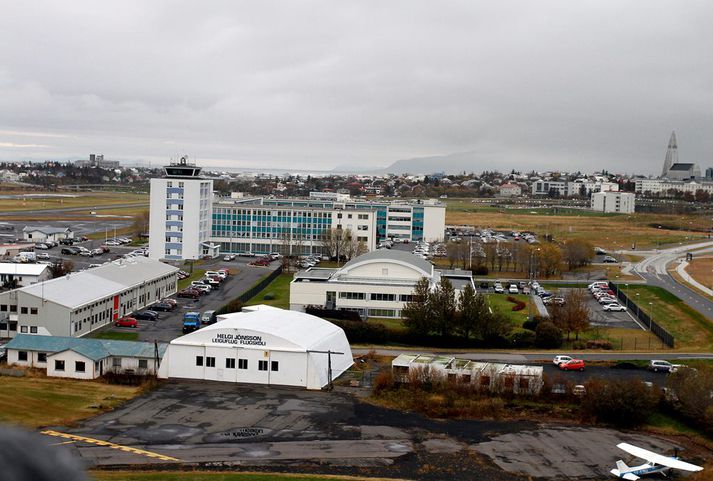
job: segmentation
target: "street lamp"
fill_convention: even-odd
[[[650,311],[651,313],[649,317],[649,330],[651,330],[652,323],[654,318],[654,306],[652,302],[649,302],[650,307]]]

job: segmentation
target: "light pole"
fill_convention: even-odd
[[[654,319],[654,306],[652,302],[649,302],[650,307],[650,311],[651,313],[649,319],[649,330],[651,330],[652,323]]]

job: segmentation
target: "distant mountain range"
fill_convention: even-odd
[[[450,154],[397,160],[385,168],[379,168],[366,169],[355,171],[353,166],[343,165],[338,166],[332,171],[337,172],[345,172],[381,174],[391,173],[396,174],[428,174],[442,172],[449,174],[455,174],[464,171],[468,173],[482,170],[482,167],[485,161],[480,153],[471,151]]]

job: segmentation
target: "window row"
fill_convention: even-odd
[[[196,356],[196,366],[213,368],[216,367],[216,358],[211,356]],[[235,369],[236,365],[236,358],[225,358],[225,369]],[[237,365],[239,370],[248,370],[248,359],[237,359]],[[262,360],[258,360],[258,371],[268,371],[268,361]],[[269,367],[271,371],[275,372],[279,370],[279,361],[270,361]]]

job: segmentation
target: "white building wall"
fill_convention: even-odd
[[[47,376],[52,377],[58,377],[78,379],[93,379],[98,378],[99,374],[95,367],[94,361],[80,354],[70,350],[50,355],[47,358]],[[85,362],[85,372],[80,372],[76,370],[76,361]],[[64,371],[57,370],[55,360],[64,361]]]
[[[429,242],[435,242],[444,240],[446,206],[434,206],[424,205],[424,214],[423,239]]]
[[[591,200],[591,208],[596,211],[610,213],[634,213],[635,209],[635,194],[631,193],[609,192],[600,192],[592,195]]]

